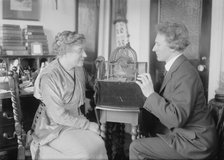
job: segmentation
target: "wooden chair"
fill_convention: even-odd
[[[17,138],[18,147],[17,158],[19,160],[31,159],[30,144],[32,140],[32,136],[31,136],[33,132],[38,118],[45,106],[42,102],[39,106],[35,114],[32,125],[30,130],[26,133],[23,128],[22,115],[22,113],[20,99],[18,75],[16,71],[16,68],[13,68],[12,71],[9,72],[9,85],[11,93],[11,98],[13,110],[13,115],[15,123],[15,130]]]
[[[26,135],[25,144],[24,142],[25,149],[24,153],[25,157],[25,159],[29,159],[31,160],[30,143],[31,145],[32,139],[32,134],[34,131],[36,123],[41,113],[44,109],[45,106],[41,101],[40,104],[35,114],[31,128],[27,133]]]
[[[24,145],[25,133],[22,126],[22,113],[20,104],[19,89],[18,79],[18,75],[16,71],[17,70],[15,66],[9,73],[9,85],[11,96],[12,105],[13,109],[13,116],[15,124],[15,131],[17,138],[18,147],[17,158],[18,160],[25,159],[25,155],[24,154],[25,150]]]

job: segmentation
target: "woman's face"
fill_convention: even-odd
[[[80,67],[83,66],[85,57],[87,57],[86,53],[84,49],[84,45],[80,45],[82,44],[78,45],[74,45],[72,46],[67,50],[68,60],[71,64],[72,65],[74,65],[74,67],[78,67],[76,66]]]

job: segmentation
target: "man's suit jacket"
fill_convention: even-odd
[[[158,134],[157,135],[163,139],[169,146],[173,148],[179,153],[183,156],[187,158],[198,159],[202,159],[207,157],[214,153],[215,153],[217,144],[215,125],[213,120],[209,112],[204,94],[203,86],[201,80],[197,71],[190,63],[185,56],[182,55],[176,59],[170,69],[167,73],[161,86],[160,93],[155,92],[148,97],[143,107],[157,117],[164,126],[165,132]]]

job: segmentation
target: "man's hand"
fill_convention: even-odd
[[[136,82],[140,87],[145,97],[147,97],[151,95],[154,91],[154,89],[152,81],[150,74],[146,73],[139,75],[138,76]]]
[[[99,125],[98,124],[94,122],[90,122],[89,125],[88,129],[91,131],[92,131],[99,135],[100,134]]]

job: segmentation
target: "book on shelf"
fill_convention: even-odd
[[[21,51],[17,50],[6,50],[5,53],[7,55],[29,55],[28,51],[26,50],[19,50]]]
[[[3,30],[21,30],[20,25],[15,25],[3,24],[0,28]]]
[[[22,46],[2,46],[2,49],[5,50],[26,50],[26,47],[21,45]]]
[[[0,41],[3,40],[22,40],[24,38],[21,36],[17,36],[13,35],[11,36],[6,36],[0,37]]]
[[[25,35],[25,39],[30,40],[47,40],[47,36],[43,34],[44,35]]]
[[[29,31],[24,34],[26,35],[45,35],[45,33],[43,32],[33,32]]]
[[[22,29],[20,28],[7,28],[0,26],[0,30],[5,32],[16,31],[21,31],[22,33]]]
[[[0,46],[22,46],[20,45],[25,46],[25,43],[23,41],[19,41],[7,42],[3,42],[5,41],[1,42],[0,40]]]
[[[0,41],[3,39],[14,39],[12,38],[19,39],[23,39],[23,38],[22,34],[1,34],[0,32]]]
[[[12,36],[10,37],[14,36],[19,37],[23,37],[23,35],[22,31],[14,31],[16,30],[8,31],[9,30],[5,31],[0,30],[0,37],[3,37]]]
[[[24,34],[28,34],[32,33],[39,34],[44,34],[44,30],[36,29],[30,29],[24,28],[26,29],[23,29]]]
[[[20,25],[12,24],[4,24],[1,26],[5,27],[18,28],[20,28]]]
[[[23,42],[24,44],[25,40],[23,39],[2,39],[0,36],[0,43],[16,43]]]
[[[23,36],[22,35],[22,31],[18,30],[1,30],[0,28],[0,35],[9,35],[14,34]]]
[[[42,43],[46,43],[47,44],[48,43],[47,39],[37,39],[39,40],[35,39],[27,39],[26,42],[29,43],[38,42]]]
[[[25,28],[24,30],[25,32],[23,33],[31,32],[40,33],[44,33],[44,30],[34,29],[29,29]]]
[[[26,28],[29,29],[34,29],[43,30],[43,26],[41,25],[27,25]]]

